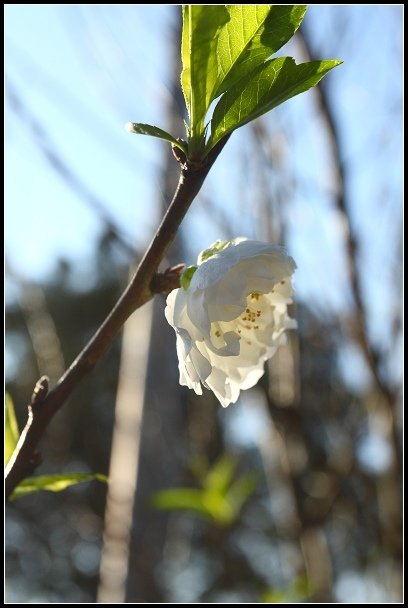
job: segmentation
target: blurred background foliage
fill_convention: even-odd
[[[164,264],[195,261],[198,252],[217,239],[243,235],[286,245],[298,264],[294,310],[299,327],[270,362],[259,386],[243,393],[238,403],[223,410],[207,390],[201,398],[179,386],[174,333],[164,319],[165,298],[159,297],[132,316],[120,338],[52,422],[41,445],[44,461],[37,474],[96,471],[110,475],[110,485],[88,482],[57,494],[40,491],[6,506],[6,598],[8,602],[400,602],[402,597],[402,452],[401,109],[402,7],[392,6],[310,7],[300,33],[284,50],[299,60],[312,56],[343,59],[345,63],[318,88],[234,134],[199,194]],[[6,211],[6,388],[13,398],[20,429],[25,422],[26,406],[39,375],[47,374],[53,384],[100,324],[126,283],[130,266],[141,256],[178,180],[177,165],[166,145],[116,133],[128,119],[155,123],[177,136],[182,135],[179,51],[179,8],[94,5],[18,7],[7,6]],[[82,67],[73,64],[64,46],[73,48]]]

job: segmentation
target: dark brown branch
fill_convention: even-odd
[[[6,469],[5,495],[7,499],[20,481],[34,470],[36,448],[50,420],[76,388],[84,376],[90,372],[113,341],[129,316],[152,297],[152,288],[155,284],[154,279],[157,269],[173,239],[179,226],[192,202],[198,193],[208,173],[228,139],[228,136],[218,143],[201,164],[192,166],[187,161],[182,165],[178,185],[172,201],[161,223],[136,271],[127,287],[115,306],[81,353],[77,357],[55,386],[43,400],[30,406],[28,420]]]

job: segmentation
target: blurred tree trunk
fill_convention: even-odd
[[[157,568],[163,553],[169,516],[151,509],[148,504],[150,496],[157,490],[180,483],[182,472],[179,462],[184,462],[179,453],[184,427],[184,420],[178,375],[174,331],[167,325],[163,314],[165,303],[163,298],[156,298],[153,304],[153,314],[143,416],[140,435],[139,469],[137,479],[130,544],[125,602],[156,602],[164,600],[157,577]],[[167,130],[175,136],[181,136],[183,127],[181,116],[182,99],[179,81],[181,69],[180,54],[181,24],[179,19],[173,32],[171,64],[169,70],[172,82],[167,110]],[[167,151],[166,162],[163,169],[161,213],[163,213],[175,190],[178,179],[178,167],[171,153]],[[184,261],[180,238],[173,243],[167,264]]]

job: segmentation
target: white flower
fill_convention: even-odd
[[[188,269],[185,274],[187,280],[182,282],[187,289],[183,287],[172,291],[168,296],[165,314],[168,322],[176,330],[180,377],[180,384],[191,388],[198,394],[202,394],[201,383],[213,392],[224,407],[236,402],[240,392],[255,385],[264,372],[264,362],[273,356],[279,346],[286,342],[285,329],[296,328],[296,322],[288,316],[287,306],[291,301],[292,291],[291,276],[296,268],[296,264],[283,248],[238,237],[232,241],[218,242],[200,254],[197,268]]]

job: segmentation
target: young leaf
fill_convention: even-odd
[[[222,526],[231,524],[235,517],[235,512],[233,507],[225,496],[218,492],[214,491],[203,491],[203,495],[202,499],[204,508],[213,521]]]
[[[211,468],[203,481],[203,487],[208,490],[222,494],[225,494],[232,480],[236,466],[236,460],[227,455],[222,455]]]
[[[190,488],[172,488],[156,492],[152,497],[150,501],[151,506],[161,510],[185,510],[192,511],[205,518],[209,518],[221,526],[229,525],[237,519],[243,506],[259,484],[259,476],[252,473],[245,474],[233,482],[234,471],[236,467],[235,459],[226,454],[221,456],[213,466],[207,471],[207,463],[201,458],[197,461],[202,489]]]
[[[186,267],[181,275],[180,279],[180,283],[184,290],[187,291],[191,282],[192,278],[197,270],[197,266],[191,265],[187,267]]]
[[[182,56],[183,69],[181,76],[181,83],[190,120],[190,127],[191,137],[197,141],[204,136],[204,119],[211,101],[211,97],[218,74],[216,49],[218,32],[222,26],[229,18],[228,11],[224,5],[184,5],[183,10]]]
[[[192,511],[197,515],[206,519],[210,519],[220,525],[227,525],[233,521],[235,515],[235,511],[226,498],[219,493],[212,491],[203,490],[192,488],[170,488],[172,489],[163,490],[155,493],[151,499],[150,504],[157,509],[168,511],[178,510],[187,511]]]
[[[218,77],[212,97],[214,99],[227,90],[243,77],[248,75],[259,65],[268,59],[292,37],[300,25],[304,17],[307,7],[303,5],[232,5],[227,7],[231,19],[224,25],[219,34],[217,46],[218,68]]]
[[[223,95],[215,108],[211,123],[212,136],[209,145],[209,150],[223,137],[237,128],[262,115],[291,98],[315,86],[324,76],[327,72],[342,62],[337,60],[313,61],[297,65],[293,59],[286,57],[271,60],[256,68],[249,78],[243,78]]]
[[[15,414],[14,405],[11,396],[6,392],[5,399],[5,464],[7,464],[11,457],[17,444],[19,437],[19,432],[16,418]]]
[[[133,133],[147,135],[159,138],[167,141],[171,143],[175,146],[179,148],[186,154],[186,148],[185,144],[181,141],[177,139],[167,132],[160,128],[155,126],[143,123],[136,123],[128,122],[125,126],[126,131]]]
[[[66,473],[62,474],[58,474],[42,476],[27,478],[18,485],[11,496],[10,501],[35,491],[44,490],[58,492],[63,490],[70,486],[86,481],[94,479],[103,482],[107,482],[108,478],[104,475],[98,473],[94,474],[74,473]]]
[[[179,509],[184,510],[192,510],[208,517],[208,512],[204,506],[202,498],[203,494],[202,490],[191,488],[172,488],[159,491],[154,494],[151,499],[151,505],[157,509],[162,510],[175,510]]]
[[[301,576],[294,580],[289,586],[284,589],[265,588],[261,593],[260,598],[260,603],[303,603],[313,595],[313,583],[305,576]]]

